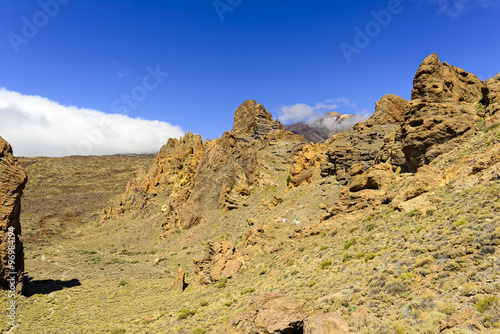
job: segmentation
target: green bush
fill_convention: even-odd
[[[498,298],[495,296],[489,295],[491,296],[487,296],[477,301],[475,306],[478,312],[483,313],[487,310],[494,304],[498,301]]]
[[[329,248],[328,246],[322,245],[319,250],[320,252],[325,250]]]
[[[264,275],[267,271],[264,269],[263,269],[259,271],[259,275]]]
[[[367,232],[368,231],[369,232],[376,228],[376,224],[372,223],[368,223],[370,224],[367,224],[365,228]]]
[[[185,308],[178,310],[177,314],[177,320],[180,320],[187,319],[187,318],[196,314],[196,310],[184,309]]]
[[[247,288],[243,289],[241,292],[240,291],[241,295],[243,295],[254,292],[256,290],[253,288]]]
[[[203,300],[201,301],[200,302],[200,306],[203,307],[207,306],[209,303],[207,301]]]
[[[333,261],[323,261],[320,265],[320,267],[322,270],[327,268],[331,266],[332,262]]]
[[[223,278],[218,281],[217,282],[216,287],[220,289],[225,288],[227,284],[228,280],[228,278]]]
[[[352,246],[356,244],[357,242],[356,238],[350,238],[352,239],[345,240],[344,245],[344,249],[348,249]]]
[[[346,262],[353,259],[354,257],[354,255],[350,253],[345,253],[343,256],[343,262]]]
[[[376,256],[376,254],[372,253],[368,253],[370,254],[367,254],[364,261],[367,262],[375,258]]]
[[[291,183],[291,177],[289,174],[287,177],[287,186],[288,188],[290,181]]]
[[[365,257],[366,253],[363,251],[361,251],[357,253],[353,256],[357,259],[360,259],[364,257]]]

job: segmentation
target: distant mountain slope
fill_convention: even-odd
[[[331,112],[323,117],[312,122],[299,122],[287,125],[284,126],[286,130],[298,135],[304,136],[305,140],[308,142],[318,143],[324,141],[334,134],[341,132],[345,130],[349,130],[352,126],[352,122],[345,122],[351,120],[354,115],[343,115],[337,112]]]

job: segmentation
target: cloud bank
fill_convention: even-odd
[[[367,109],[358,110],[356,104],[347,98],[338,98],[334,100],[327,100],[323,102],[317,103],[314,106],[302,103],[291,105],[284,105],[280,106],[279,111],[278,118],[282,123],[287,124],[299,122],[304,122],[313,127],[324,127],[333,132],[336,132],[350,129],[355,124],[358,122],[364,121],[371,116]],[[329,112],[333,112],[338,111],[342,114],[349,114],[353,116],[349,118],[345,118],[339,123],[333,118],[329,118],[325,117]]]
[[[177,138],[184,134],[181,128],[165,122],[136,119],[120,114],[107,114],[98,110],[82,109],[71,106],[64,106],[43,97],[24,95],[1,88],[0,93],[0,135],[13,146],[15,156],[50,156],[55,157],[73,155],[97,155],[158,152],[161,146],[165,144],[170,137]]]

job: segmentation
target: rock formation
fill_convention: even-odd
[[[223,278],[231,278],[236,275],[239,270],[248,259],[236,251],[233,243],[225,241],[223,242],[209,242],[203,258],[193,260],[196,267],[195,271],[196,275],[195,285],[202,285],[211,284]]]
[[[402,128],[403,145],[402,150],[405,155],[408,166],[412,171],[431,162],[439,155],[456,147],[472,136],[476,131],[475,125],[484,114],[483,95],[485,84],[473,74],[467,72],[462,69],[441,62],[435,53],[426,58],[420,66],[415,75],[410,106],[407,110]]]
[[[233,334],[240,333],[249,334],[253,333],[272,334],[297,334],[301,333],[314,334],[334,334],[332,333],[345,334],[350,333],[348,325],[345,321],[338,313],[332,312],[307,317],[298,301],[276,292],[268,292],[258,296],[251,302],[246,310],[242,313],[234,316],[221,326],[216,329],[215,333],[222,333]]]
[[[184,270],[180,269],[178,269],[177,275],[174,281],[173,285],[173,289],[181,292],[184,291],[184,290],[186,286],[185,279],[185,274]]]
[[[21,293],[23,286],[24,258],[23,245],[19,238],[21,231],[20,219],[19,218],[21,207],[21,197],[27,178],[22,168],[13,155],[12,147],[0,136],[0,240],[1,244],[0,249],[0,255],[1,261],[0,270],[0,284],[5,289],[14,290]]]
[[[303,333],[304,320],[306,319],[306,315],[296,300],[287,297],[275,292],[269,292],[259,296],[253,300],[243,314],[238,314],[230,319],[217,330],[216,333],[224,333],[229,334],[246,333],[279,334],[277,333],[290,334],[294,334]]]
[[[129,183],[124,197],[118,204],[103,211],[100,224],[106,220],[131,210],[137,210],[146,214],[152,207],[161,206],[163,231],[162,238],[168,237],[173,231],[188,229],[207,220],[205,212],[216,209],[224,211],[236,209],[245,204],[245,199],[250,193],[251,187],[273,182],[265,176],[265,158],[259,158],[259,151],[267,147],[274,159],[287,164],[291,158],[305,143],[303,138],[286,131],[281,123],[272,119],[272,115],[261,105],[251,99],[243,103],[235,112],[233,129],[223,134],[221,138],[203,143],[201,136],[190,133],[179,139],[170,139],[160,152],[148,171],[139,173],[137,177]]]
[[[486,89],[483,89],[483,102],[486,107],[484,111],[485,111],[485,126],[488,127],[494,124],[500,123],[500,72],[497,75],[490,79],[486,80]],[[483,107],[478,106],[480,110]]]
[[[402,144],[400,127],[402,123],[404,114],[409,102],[394,95],[385,95],[376,105],[375,112],[368,120],[356,124],[351,131],[334,135],[325,142],[304,147],[301,153],[295,157],[294,164],[291,175],[291,186],[295,187],[309,183],[313,179],[317,179],[322,177],[335,176],[337,181],[342,185],[346,185],[352,176],[348,172],[354,164],[360,164],[364,171],[378,163],[387,162],[396,168],[403,167],[405,160],[401,148]]]

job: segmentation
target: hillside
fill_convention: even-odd
[[[24,194],[21,221],[25,236],[25,295],[18,298],[18,325],[10,333],[348,333],[497,333],[500,327],[500,120],[500,74],[485,82],[464,70],[442,62],[435,53],[426,58],[416,72],[411,102],[390,94],[377,101],[373,116],[346,132],[336,134],[315,145],[290,132],[257,102],[249,100],[236,109],[233,128],[219,139],[203,141],[200,135],[188,134],[179,139],[170,139],[155,158],[135,156],[97,157],[81,158],[83,163],[77,165],[75,158],[20,158],[29,180]],[[0,327],[5,331],[9,328],[3,316]],[[78,224],[72,224],[73,214],[80,214]],[[57,213],[59,226],[41,222],[54,222]]]

